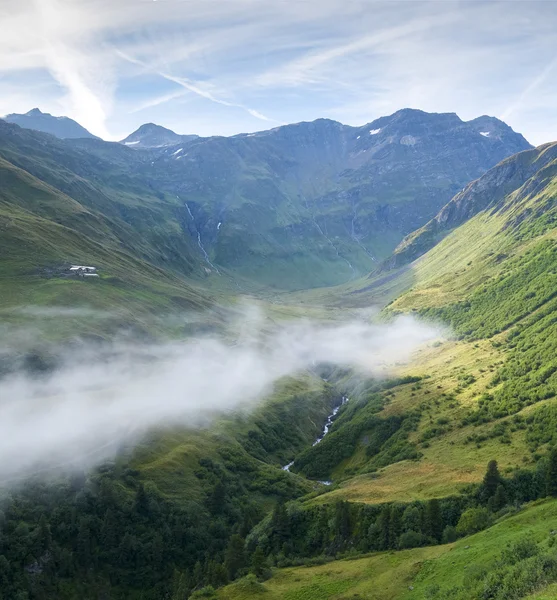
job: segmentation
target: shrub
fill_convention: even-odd
[[[445,527],[442,537],[442,543],[445,544],[454,542],[457,538],[457,532],[455,527],[449,525],[449,526]]]
[[[481,507],[479,508],[470,508],[463,512],[457,524],[456,530],[459,535],[467,535],[475,533],[488,527],[491,523],[491,516],[489,512],[486,508]]]
[[[413,548],[422,546],[426,545],[431,542],[430,538],[421,533],[413,531],[409,531],[402,534],[399,539],[399,548],[402,549]]]
[[[207,586],[193,593],[189,598],[190,600],[194,600],[208,598],[217,598],[215,589],[211,586]]]

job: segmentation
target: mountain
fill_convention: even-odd
[[[5,310],[19,305],[72,304],[81,302],[121,314],[123,322],[136,321],[145,309],[178,310],[207,307],[210,303],[209,295],[197,289],[193,280],[203,274],[203,258],[199,255],[196,242],[174,217],[181,207],[175,199],[153,191],[146,180],[126,173],[127,156],[137,153],[122,146],[93,139],[75,141],[59,140],[49,135],[0,121],[0,254],[0,271],[3,290],[0,309]],[[84,288],[81,282],[64,278],[71,263],[97,266],[102,279]],[[99,146],[103,149],[103,158],[82,149],[81,144]]]
[[[358,128],[323,119],[232,137],[192,138],[175,134],[157,126],[144,126],[123,144],[93,139],[58,140],[6,123],[0,126],[0,157],[75,200],[106,225],[97,233],[110,232],[107,244],[119,244],[134,255],[181,275],[232,275],[245,281],[286,290],[329,285],[350,280],[370,271],[397,246],[404,236],[428,222],[457,191],[511,153],[530,147],[523,137],[498,120],[486,117],[466,123],[453,114],[430,114],[414,110],[403,110]]]
[[[155,152],[146,172],[157,186],[181,198],[213,263],[265,284],[291,289],[340,283],[370,271],[379,261],[389,255],[406,235],[423,225],[460,189],[506,157],[531,147],[523,137],[495,118],[485,117],[465,123],[456,114],[433,114],[407,109],[360,127],[350,127],[326,119],[280,127],[267,131],[230,137],[199,138],[184,145],[170,146]]]
[[[50,114],[41,112],[37,107],[24,114],[10,114],[4,117],[4,120],[10,123],[16,124],[23,128],[35,130],[50,134],[62,139],[81,138],[97,138],[75,121],[67,117],[55,117]]]
[[[143,125],[119,143],[135,148],[159,148],[173,145],[181,143],[186,143],[200,137],[195,135],[179,135],[169,129],[163,127],[152,123],[148,123]]]
[[[426,252],[453,229],[482,211],[488,209],[497,210],[497,205],[510,194],[528,183],[527,189],[539,187],[541,179],[551,170],[551,165],[557,157],[557,148],[555,144],[547,144],[538,148],[532,149],[511,157],[499,164],[479,179],[471,183],[451,200],[437,215],[421,228],[411,234],[402,241],[386,264],[390,268],[408,263]]]

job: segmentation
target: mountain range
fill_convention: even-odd
[[[60,190],[101,218],[109,218],[132,237],[139,233],[138,246],[151,245],[142,255],[185,274],[195,264],[196,270],[216,274],[232,272],[246,280],[285,290],[337,284],[362,277],[390,255],[404,237],[427,223],[459,190],[508,156],[532,147],[522,136],[494,117],[483,117],[464,123],[456,114],[433,114],[407,109],[356,128],[325,119],[230,137],[179,136],[159,126],[145,125],[118,145],[88,138],[58,141],[4,127],[0,134],[0,156]]]

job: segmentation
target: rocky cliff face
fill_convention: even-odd
[[[540,147],[524,151],[501,162],[480,178],[472,182],[441,209],[437,215],[422,227],[405,238],[382,267],[387,269],[403,265],[414,260],[431,248],[450,231],[462,224],[483,210],[508,210],[508,202],[503,206],[499,204],[514,191],[519,191],[515,200],[534,194],[537,187],[544,185],[547,178],[553,175],[545,170],[557,160],[557,144],[547,144]]]

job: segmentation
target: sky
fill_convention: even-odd
[[[456,112],[464,121],[485,114],[500,117],[534,144],[557,140],[557,1],[462,1],[284,0],[0,0],[0,115],[37,108],[53,114],[71,116],[96,135],[108,140],[122,139],[143,123],[154,122],[183,134],[226,135],[268,129],[282,124],[326,117],[357,126],[409,106],[432,112]]]

